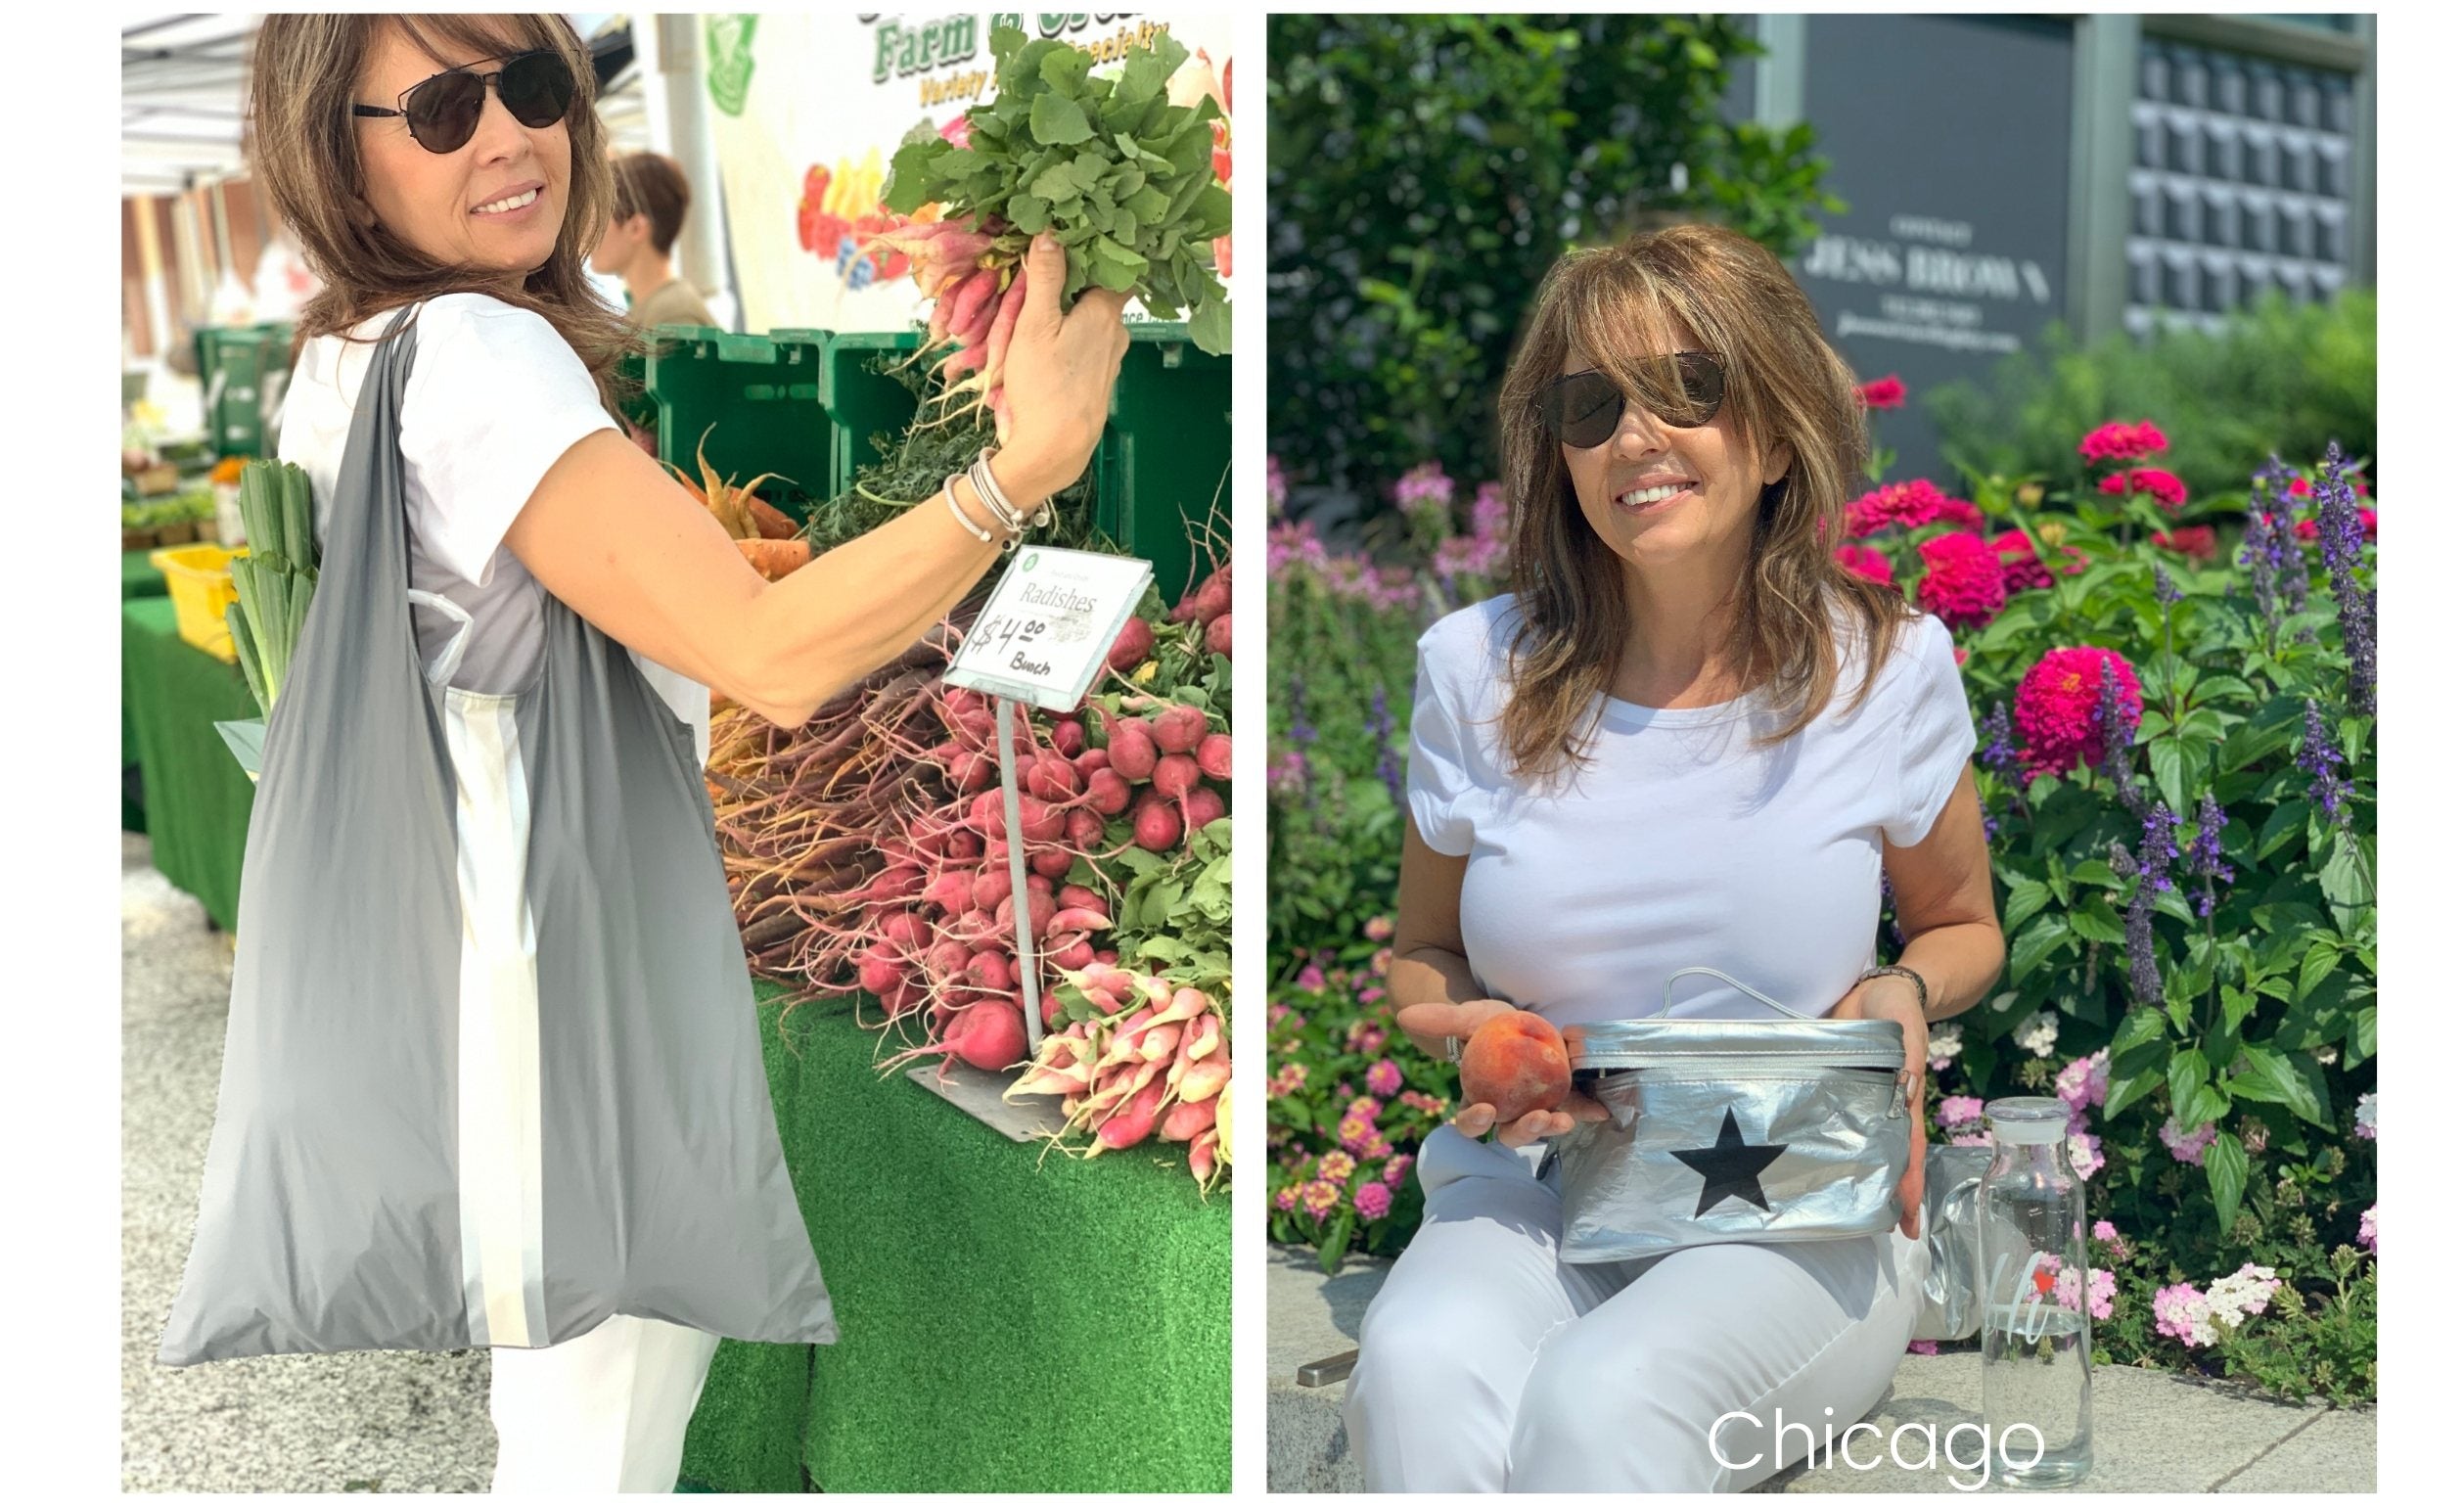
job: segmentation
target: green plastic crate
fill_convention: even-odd
[[[1097,476],[1098,525],[1109,536],[1155,565],[1157,587],[1166,605],[1176,602],[1193,582],[1191,537],[1216,510],[1215,538],[1228,546],[1230,526],[1231,360],[1201,351],[1188,338],[1185,323],[1131,324],[1131,342],[1114,396],[1110,418],[1093,464]]]
[[[825,330],[780,329],[761,336],[739,336],[705,327],[667,326],[657,331],[662,343],[647,361],[646,397],[656,409],[659,455],[698,480],[697,444],[720,478],[740,482],[766,472],[786,479],[762,484],[760,495],[801,522],[806,509],[796,493],[819,499],[832,494],[832,430],[819,400],[822,357],[833,338]]]
[[[282,390],[288,379],[293,327],[285,322],[234,327],[200,327],[195,333],[198,373],[204,391],[205,428],[212,448],[217,454],[261,457],[273,454]]]
[[[1115,394],[1107,429],[1090,466],[1096,477],[1096,525],[1111,538],[1154,564],[1158,590],[1168,605],[1192,584],[1190,536],[1208,517],[1224,485],[1231,453],[1231,362],[1198,350],[1179,322],[1132,324],[1131,342]],[[873,370],[882,355],[913,352],[921,336],[911,331],[844,334],[833,340],[824,367],[823,400],[835,434],[834,494],[848,487],[859,468],[881,460],[872,435],[902,433],[914,418],[916,400],[897,381]],[[1228,491],[1217,532],[1228,535]]]

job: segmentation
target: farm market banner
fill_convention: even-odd
[[[705,65],[727,209],[727,230],[747,331],[812,327],[837,332],[900,330],[915,322],[923,305],[905,260],[872,239],[912,219],[936,219],[939,206],[927,204],[911,217],[892,214],[882,204],[883,187],[900,139],[921,122],[950,136],[970,108],[989,101],[994,89],[991,34],[995,23],[1017,26],[1030,37],[1066,40],[1090,54],[1098,71],[1118,68],[1124,49],[1168,32],[1192,56],[1169,83],[1171,99],[1186,104],[1211,92],[1228,114],[1231,25],[1227,16],[983,13],[914,16],[821,14],[712,15],[704,18]],[[1216,124],[1215,169],[1228,184],[1233,153],[1229,118]],[[1229,237],[1216,247],[1217,269],[1230,290]]]

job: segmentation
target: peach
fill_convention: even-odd
[[[1511,1122],[1535,1110],[1553,1110],[1564,1101],[1571,1089],[1571,1068],[1566,1046],[1556,1028],[1533,1012],[1519,1010],[1491,1018],[1478,1027],[1463,1048],[1460,1078],[1464,1102],[1493,1105],[1500,1124]]]

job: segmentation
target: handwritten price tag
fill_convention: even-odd
[[[1058,711],[1068,711],[1083,698],[1152,577],[1152,565],[1138,559],[1053,548],[1022,548],[993,592],[944,676],[944,682]]]

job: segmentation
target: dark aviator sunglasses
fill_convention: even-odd
[[[526,128],[542,129],[566,118],[575,94],[574,75],[563,55],[553,50],[535,50],[510,56],[499,70],[482,73],[467,68],[443,70],[405,91],[394,109],[353,103],[350,113],[356,117],[404,117],[415,141],[429,152],[441,155],[454,152],[470,142],[482,113],[486,89],[492,82],[508,112]]]
[[[1597,369],[1563,376],[1544,388],[1537,404],[1542,423],[1563,445],[1583,449],[1595,448],[1614,437],[1624,411],[1624,395],[1615,380]],[[1663,423],[1675,428],[1695,428],[1709,423],[1717,413],[1724,396],[1724,371],[1716,355],[1687,350],[1665,358],[1674,369],[1662,373],[1647,397],[1647,408]]]

